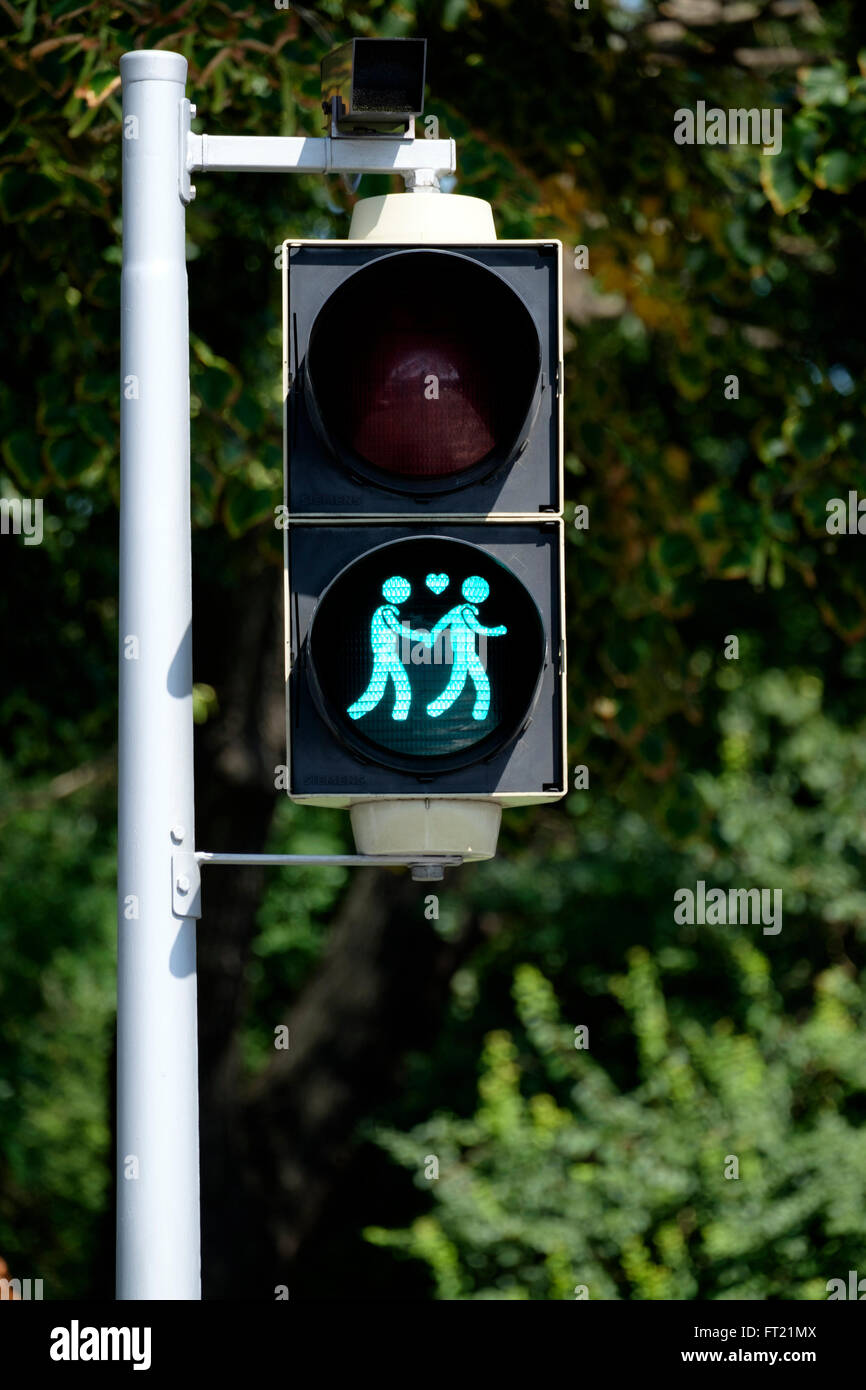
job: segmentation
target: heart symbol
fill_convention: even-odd
[[[449,575],[442,573],[438,574],[428,574],[425,581],[426,585],[434,594],[438,595],[442,593],[449,583]]]

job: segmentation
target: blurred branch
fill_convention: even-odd
[[[117,751],[115,747],[109,754],[63,773],[51,780],[48,784],[13,801],[0,816],[0,827],[22,812],[43,809],[74,794],[85,787],[112,780],[116,773]]]
[[[793,0],[793,5],[781,5],[779,0],[765,0],[761,3],[723,3],[719,0],[667,0],[658,7],[658,11],[630,29],[628,35],[629,47],[637,49],[643,46],[634,39],[644,40],[660,51],[646,52],[646,56],[657,61],[700,63],[710,60],[750,69],[795,66],[813,61],[814,54],[791,43],[761,43],[760,27],[764,21],[781,33],[781,21],[789,18],[795,20],[805,12],[800,0]],[[756,43],[744,46],[742,28],[745,24],[753,27]],[[790,26],[784,25],[787,38]]]
[[[318,38],[330,48],[334,45],[333,35],[327,30],[318,17],[311,11],[296,4],[291,7],[299,17],[312,28]]]

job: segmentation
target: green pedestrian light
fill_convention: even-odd
[[[440,536],[422,536],[382,545],[354,560],[337,574],[318,602],[308,639],[309,677],[320,715],[347,747],[384,766],[429,772],[473,762],[515,738],[531,707],[545,662],[545,631],[536,603],[526,587],[508,567],[474,544]],[[487,614],[507,621],[486,623]]]

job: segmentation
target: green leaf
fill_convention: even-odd
[[[241,479],[232,478],[227,484],[224,497],[223,511],[226,527],[230,535],[236,538],[255,526],[265,521],[273,523],[275,506],[280,502],[275,489],[258,490],[251,487]]]
[[[707,394],[710,382],[706,364],[702,359],[679,354],[671,364],[671,379],[680,395],[689,400],[697,400]]]
[[[86,107],[77,120],[70,125],[68,133],[70,139],[77,140],[102,113],[100,106]]]
[[[823,144],[827,137],[827,119],[816,110],[807,110],[797,114],[793,122],[786,145],[789,153],[792,153],[797,169],[808,179],[813,179],[816,162]]]
[[[830,65],[813,68],[807,71],[801,82],[802,98],[805,106],[817,106],[826,105],[843,106],[847,103],[849,94],[845,66],[839,61]]]
[[[205,724],[210,716],[218,714],[219,704],[216,692],[212,686],[204,683],[194,683],[192,692],[193,702],[193,719],[196,724]]]
[[[236,385],[236,381],[231,373],[218,367],[211,367],[206,372],[194,375],[194,389],[208,409],[218,412],[224,408],[229,400]]]
[[[76,424],[87,438],[98,445],[113,444],[117,436],[117,426],[103,406],[95,404],[78,404],[73,409]]]
[[[46,449],[46,457],[50,468],[56,479],[63,485],[70,485],[81,480],[82,476],[100,462],[100,447],[81,435],[74,435],[51,440]]]
[[[118,393],[118,381],[116,376],[97,371],[88,371],[79,380],[77,384],[77,395],[80,400],[98,403],[107,408],[115,405]]]
[[[747,266],[761,265],[765,261],[766,250],[753,239],[757,225],[749,222],[745,216],[734,216],[728,221],[725,228],[725,238],[732,250],[740,261]],[[770,162],[776,163],[781,156],[770,157]]]
[[[468,9],[468,0],[446,0],[442,21],[442,27],[446,30],[455,30]]]
[[[260,404],[250,390],[244,389],[232,410],[232,420],[238,424],[244,434],[255,432],[261,430],[264,419],[264,412]]]
[[[798,168],[794,153],[788,150],[784,150],[776,156],[762,156],[760,163],[760,178],[762,187],[775,212],[782,216],[806,206],[811,198],[812,187],[802,176]]]
[[[0,179],[0,209],[7,221],[32,220],[56,202],[60,195],[59,186],[51,179],[40,173],[32,173],[19,169],[5,171]]]
[[[40,460],[38,442],[32,431],[16,430],[7,436],[2,442],[2,456],[17,482],[26,490],[37,488],[45,482],[45,474]]]
[[[89,77],[87,85],[94,93],[98,95],[108,86],[115,81],[117,74],[113,68],[107,68],[93,74]]]
[[[70,412],[68,402],[53,394],[47,396],[43,396],[37,407],[36,422],[39,433],[46,436],[58,436],[68,433],[70,422]]]
[[[28,0],[28,4],[26,5],[17,39],[22,45],[29,46],[32,41],[38,9],[37,0]]]
[[[191,366],[191,384],[194,392],[208,409],[218,413],[236,399],[241,389],[241,378],[236,368],[225,359],[214,353],[201,339],[193,338],[193,355]]]
[[[866,152],[860,151],[855,154],[840,149],[824,153],[817,161],[815,173],[815,181],[818,187],[827,189],[836,193],[844,193],[866,176]]]
[[[822,420],[813,416],[794,415],[783,423],[783,435],[796,454],[804,463],[815,463],[831,450],[835,441]]]
[[[693,542],[689,536],[682,534],[674,534],[665,536],[660,545],[660,557],[666,569],[672,573],[681,573],[693,568],[697,561],[697,552]]]

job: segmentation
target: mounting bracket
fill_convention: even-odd
[[[439,177],[456,173],[456,147],[454,139],[433,139],[378,135],[362,136],[225,136],[192,133],[190,123],[197,109],[185,98],[179,102],[180,173],[180,196],[187,205],[197,196],[189,176],[195,171],[369,174],[390,173],[402,175],[408,189],[438,190]]]
[[[455,855],[420,855],[408,857],[404,854],[287,855],[271,854],[217,853],[204,851],[176,851],[172,856],[172,911],[176,916],[201,918],[201,865],[216,864],[243,866],[291,866],[410,867],[414,881],[430,882],[443,880],[445,868],[461,866],[463,857]]]

